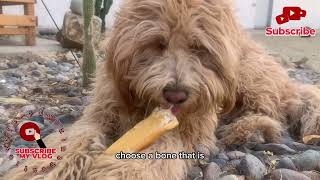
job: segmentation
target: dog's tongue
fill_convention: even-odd
[[[161,104],[160,107],[166,109],[171,109],[171,112],[175,115],[177,115],[180,111],[180,107],[179,107],[176,105],[165,104]]]

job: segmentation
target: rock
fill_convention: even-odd
[[[9,62],[8,61],[7,66],[12,69],[14,68],[17,68],[18,66],[18,64],[13,62]]]
[[[241,160],[239,159],[235,159],[229,162],[227,163],[234,168],[238,168],[240,166],[241,162]]]
[[[254,150],[259,151],[269,151],[274,153],[275,154],[279,155],[288,154],[292,154],[296,153],[296,151],[288,147],[287,145],[281,144],[269,143],[271,144],[257,144],[254,148]]]
[[[2,155],[1,153],[0,157],[1,157],[3,158],[0,158],[0,176],[5,174],[9,170],[13,167],[14,167],[17,162],[18,161],[16,157],[15,157],[11,160],[8,158],[3,156],[7,156],[6,155]]]
[[[40,87],[35,87],[37,88],[33,88],[32,91],[33,94],[43,94],[44,92],[42,88]]]
[[[227,161],[223,159],[212,159],[211,162],[213,162],[220,166],[221,168],[227,165]]]
[[[311,149],[314,150],[320,151],[320,146],[307,145],[302,143],[294,142],[288,142],[290,143],[285,144],[289,147],[296,150],[297,151],[306,151]]]
[[[51,69],[50,69],[46,71],[47,74],[52,75],[57,75],[58,73],[58,71]]]
[[[53,61],[50,60],[48,61],[47,61],[45,65],[50,68],[56,68],[58,66],[57,62],[52,60]]]
[[[210,160],[210,154],[211,154],[210,150],[207,146],[202,144],[198,144],[195,148],[195,152],[199,152],[203,154],[204,154],[204,159],[199,160],[199,163],[203,163],[205,164],[209,162]]]
[[[0,119],[3,118],[4,119],[8,118],[10,114],[9,113],[3,106],[0,106]]]
[[[84,106],[86,106],[90,103],[91,99],[91,97],[89,96],[85,96],[81,98]]]
[[[54,115],[52,116],[57,116],[59,113],[59,108],[57,107],[49,107],[45,109],[44,112],[45,114]]]
[[[15,72],[10,72],[12,71],[6,73],[6,75],[10,77],[13,77],[21,79],[22,75],[21,73]]]
[[[69,67],[67,68],[72,69],[74,67],[73,64],[68,63],[64,62],[60,64],[64,67]]]
[[[250,154],[246,154],[244,158],[241,161],[239,168],[240,173],[246,176],[247,178],[251,178],[257,180],[262,179],[267,170],[265,166],[259,159],[254,156]]]
[[[0,63],[0,70],[4,70],[8,69],[8,67],[6,63]]]
[[[246,154],[240,151],[230,151],[232,152],[228,152],[227,155],[228,156],[230,160],[239,159],[243,158]]]
[[[228,161],[229,159],[229,157],[224,153],[222,152],[218,154],[217,157],[218,159],[222,159]]]
[[[320,163],[320,152],[318,151],[312,150],[308,150],[304,152],[296,157],[292,159],[296,167],[300,170],[306,170],[304,171],[313,170],[318,170],[320,169],[319,165],[320,167],[319,161]]]
[[[270,174],[266,175],[265,179],[268,180],[270,179],[279,180],[311,180],[310,178],[303,174],[296,171],[295,171],[288,169],[279,169],[272,171]]]
[[[17,91],[15,89],[7,87],[6,85],[2,84],[0,84],[0,96],[9,96],[15,94],[16,94]]]
[[[21,108],[21,112],[33,111],[37,110],[36,109],[35,105],[29,105],[25,106]]]
[[[61,43],[61,40],[67,39],[68,40],[76,43],[80,45],[83,45],[84,39],[83,17],[79,15],[75,14],[71,12],[66,12],[65,16],[64,17],[64,21],[62,31],[62,37],[59,42]],[[96,16],[93,16],[92,20],[93,24],[92,29],[93,33],[93,44],[97,44],[99,42],[101,33],[101,28],[102,22],[100,18]],[[64,44],[61,45],[64,47]],[[74,47],[77,48],[79,47]]]
[[[67,72],[70,71],[70,68],[65,66],[60,65],[59,64],[58,69],[63,72]]]
[[[33,70],[31,73],[32,76],[41,76],[41,72],[37,70]]]
[[[56,81],[66,83],[70,80],[69,78],[61,74],[58,74],[56,77]]]
[[[83,13],[83,5],[82,0],[72,0],[70,6],[71,11],[76,14],[79,15],[81,15],[82,17]]]
[[[204,180],[216,180],[222,172],[221,171],[220,167],[215,163],[212,162],[204,168],[203,173]]]
[[[320,173],[316,171],[303,171],[302,173],[308,177],[312,180],[320,180]]]
[[[239,180],[239,178],[235,175],[228,175],[224,176],[218,179],[221,180]]]
[[[69,99],[68,99],[63,103],[76,106],[81,106],[82,104],[82,102],[80,98],[74,97]]]
[[[28,91],[29,90],[25,87],[20,87],[20,90],[24,93]]]
[[[279,159],[281,160],[277,163],[276,168],[279,169],[286,169],[297,170],[297,169],[291,159],[287,157],[283,157],[285,158]]]
[[[198,166],[193,166],[189,171],[187,177],[188,175],[188,179],[193,180],[197,180],[202,177],[203,177],[202,169]]]
[[[68,97],[73,97],[80,96],[81,95],[81,91],[78,89],[73,89],[68,92]]]
[[[78,118],[81,116],[81,112],[79,111],[78,111],[74,110],[76,111],[72,111],[71,110],[70,115],[77,119]]]
[[[71,124],[77,119],[75,117],[70,114],[64,114],[66,115],[62,115],[57,117],[60,121],[61,123],[66,124]]]

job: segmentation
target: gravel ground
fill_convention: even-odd
[[[70,125],[80,117],[84,108],[90,101],[90,95],[87,90],[81,89],[81,82],[80,69],[73,59],[70,53],[54,53],[43,56],[30,53],[0,57],[0,97],[6,99],[11,98],[22,98],[13,102],[7,103],[0,102],[0,130],[3,134],[6,128],[6,124],[14,119],[20,114],[27,111],[38,109],[42,107],[47,112],[54,115],[66,126]],[[227,152],[221,152],[215,155],[210,155],[209,164],[204,164],[200,167],[194,167],[189,174],[190,179],[204,180],[217,179],[229,180],[254,179],[279,179],[302,180],[307,179],[320,180],[320,160],[320,147],[307,145],[295,142],[289,138],[284,138],[282,144],[267,144],[253,145],[250,147],[235,149]],[[289,76],[303,83],[314,84],[320,84],[320,74],[304,67],[302,62],[301,64],[290,64],[288,70]],[[0,154],[0,175],[15,165],[14,160],[9,159],[2,147]],[[36,145],[25,141],[16,135],[11,147],[32,147]],[[44,121],[33,119],[41,128],[45,136],[53,132],[53,129],[48,129]],[[0,144],[4,144],[4,139],[1,138]],[[78,57],[81,57],[81,53],[77,53]],[[28,101],[21,101],[23,99]]]

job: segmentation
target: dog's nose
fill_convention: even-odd
[[[167,102],[174,104],[181,104],[187,100],[188,98],[188,93],[186,91],[177,89],[164,89],[163,91],[163,95]]]

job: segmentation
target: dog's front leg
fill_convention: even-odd
[[[268,116],[260,114],[255,114],[253,113],[248,115],[240,117],[230,124],[224,125],[219,128],[217,132],[219,140],[222,144],[227,146],[230,145],[241,145],[250,142],[262,143],[265,142],[275,142],[279,141],[282,131],[282,127],[280,122]]]
[[[96,157],[93,164],[88,173],[88,179],[97,179],[120,180],[152,180],[150,179],[159,180],[182,180],[186,178],[188,168],[191,164],[191,160],[180,159],[179,156],[175,159],[158,159],[154,156],[156,152],[161,153],[175,153],[177,156],[179,152],[186,151],[183,144],[179,134],[176,130],[168,133],[164,135],[154,144],[141,152],[141,153],[145,153],[147,158],[149,153],[153,153],[153,157],[149,159],[116,159],[115,156],[102,154]]]

